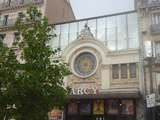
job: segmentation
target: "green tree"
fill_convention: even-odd
[[[64,88],[64,84],[63,81],[64,77],[70,73],[66,65],[62,61],[56,60],[52,60],[51,57],[55,54],[57,50],[53,51],[48,44],[51,38],[56,36],[51,34],[51,28],[48,24],[47,18],[43,17],[40,11],[36,7],[32,6],[31,8],[27,10],[27,13],[20,17],[18,19],[16,23],[16,29],[22,38],[17,41],[18,48],[21,52],[20,59],[17,63],[16,57],[12,49],[6,48],[9,53],[7,53],[7,60],[5,65],[10,68],[6,69],[2,64],[0,70],[0,82],[4,81],[4,87],[0,86],[6,89],[6,95],[4,95],[0,102],[4,105],[4,109],[6,109],[6,105],[14,105],[16,109],[10,109],[7,111],[7,115],[12,117],[18,120],[48,120],[48,112],[54,108],[55,106],[60,108],[64,106],[66,102],[68,94],[68,90]],[[1,114],[3,119],[5,114],[4,114]]]
[[[13,86],[11,85],[15,84],[16,80],[16,76],[17,72],[18,61],[16,60],[16,56],[12,48],[8,48],[5,44],[4,45],[0,39],[0,119],[3,120],[5,117],[5,119],[9,119],[14,112],[15,111],[15,107],[13,110],[13,106],[15,102],[15,99],[13,99]]]

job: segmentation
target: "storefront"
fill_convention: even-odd
[[[136,100],[134,99],[71,99],[68,104],[66,108],[66,116],[65,114],[66,120],[136,120]]]
[[[65,85],[70,88],[70,98],[68,103],[65,108],[64,115],[64,120],[135,120],[140,117],[136,113],[141,115],[143,111],[139,107],[140,103],[138,99],[140,97],[139,90],[139,72],[138,68],[139,56],[138,51],[132,51],[131,53],[127,51],[119,53],[120,52],[112,52],[105,46],[93,36],[89,26],[86,24],[82,30],[80,34],[75,41],[68,45],[62,53],[62,57],[64,62],[68,64],[72,74],[65,78]]]

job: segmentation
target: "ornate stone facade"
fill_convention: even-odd
[[[82,99],[84,95],[86,99],[90,99],[94,98],[99,99],[111,99],[115,98],[120,99],[126,98],[127,99],[133,99],[137,100],[135,105],[136,111],[142,111],[138,109],[140,104],[138,99],[140,96],[141,89],[140,88],[140,83],[141,73],[139,69],[139,50],[132,50],[117,52],[112,52],[107,49],[101,42],[95,39],[90,31],[89,27],[86,24],[85,27],[81,32],[81,33],[76,40],[67,46],[62,52],[62,57],[63,61],[68,64],[72,73],[72,74],[65,78],[65,85],[73,89],[79,89],[78,93],[74,91],[72,94],[74,93],[74,97],[71,96],[72,99]],[[86,77],[80,77],[75,74],[74,67],[74,60],[79,54],[87,52],[88,52],[96,56],[97,62],[97,67],[96,71],[93,75]],[[114,80],[112,77],[112,65],[115,64],[124,64],[126,63],[136,63],[137,65],[137,77],[133,79],[129,78],[125,79]],[[92,94],[87,95],[87,92],[86,92],[89,88],[93,88],[97,89],[96,95]],[[139,116],[139,114],[138,116],[137,114],[137,119]],[[143,116],[141,113],[140,115]]]

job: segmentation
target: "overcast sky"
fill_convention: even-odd
[[[134,0],[70,0],[74,13],[76,17],[76,19],[79,19],[91,17],[105,15],[110,14],[117,13],[125,11],[134,10]]]

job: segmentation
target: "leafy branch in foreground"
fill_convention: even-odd
[[[60,61],[56,60],[57,61],[51,61],[51,57],[55,52],[47,45],[49,42],[55,35],[51,35],[51,28],[48,24],[48,22],[46,18],[42,16],[41,12],[34,6],[28,9],[27,13],[20,17],[18,19],[16,23],[16,30],[19,34],[22,39],[19,39],[15,45],[17,44],[18,48],[21,52],[20,56],[15,56],[14,51],[10,48],[4,47],[0,52],[1,57],[0,58],[0,88],[4,88],[6,91],[0,91],[0,105],[5,107],[0,107],[0,118],[8,120],[10,118],[5,116],[10,116],[17,120],[48,120],[48,112],[54,108],[52,107],[61,107],[65,104],[67,99],[68,93],[67,89],[64,88],[63,80],[65,76],[69,74],[69,70],[68,70],[66,65]],[[7,111],[6,106],[15,105],[14,110]],[[16,57],[20,57],[19,61],[16,60]]]

